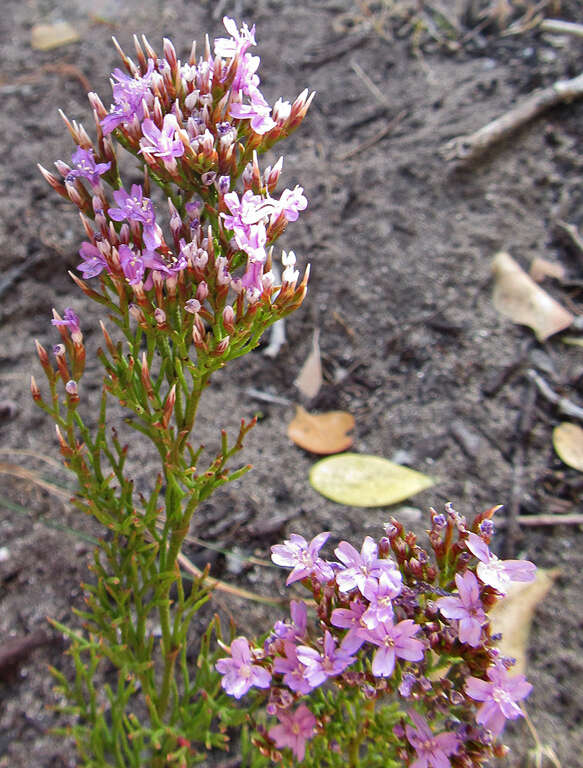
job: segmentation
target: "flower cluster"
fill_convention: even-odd
[[[230,37],[218,38],[198,58],[194,44],[188,61],[181,63],[170,40],[164,40],[164,55],[160,58],[145,39],[136,43],[137,63],[120,51],[124,67],[112,74],[113,105],[107,110],[95,93],[89,94],[97,130],[97,140],[93,143],[83,127],[64,118],[77,146],[70,165],[57,161],[58,176],[40,168],[52,188],[79,207],[87,239],[80,247],[77,284],[90,296],[115,294],[117,304],[128,305],[143,327],[157,328],[178,299],[182,316],[180,326],[188,327],[199,355],[238,356],[249,339],[255,339],[255,320],[263,314],[265,322],[272,322],[297,308],[305,295],[308,271],[300,284],[293,253],[283,254],[282,285],[275,285],[270,246],[308,205],[301,186],[275,194],[284,159],[261,171],[257,156],[294,131],[304,118],[312,98],[305,90],[292,104],[280,99],[271,108],[259,88],[258,58],[248,51],[255,44],[255,30],[226,17],[223,22]],[[145,167],[144,181],[125,188],[119,174],[116,144],[133,154]],[[152,184],[158,185],[167,201],[161,210]],[[97,292],[84,281],[100,276],[101,284]]]
[[[487,613],[511,581],[531,581],[535,575],[535,566],[528,561],[500,561],[488,548],[493,508],[477,518],[471,526],[448,504],[445,516],[432,512],[432,527],[429,534],[435,562],[395,520],[386,525],[386,535],[377,542],[367,535],[359,552],[345,540],[337,545],[333,562],[319,556],[329,534],[321,533],[310,542],[296,533],[282,544],[272,547],[272,560],[278,565],[291,569],[287,583],[301,582],[312,594],[316,604],[317,622],[309,622],[307,603],[292,600],[290,622],[278,622],[262,648],[252,648],[243,636],[234,640],[229,650],[231,657],[217,662],[224,690],[238,698],[254,687],[269,689],[267,711],[279,720],[263,734],[264,747],[277,759],[276,748],[290,747],[298,760],[303,760],[307,740],[324,731],[324,725],[310,712],[310,695],[325,683],[358,690],[367,700],[381,703],[392,693],[403,702],[402,723],[394,729],[395,754],[410,765],[446,768],[455,755],[456,765],[477,765],[497,748],[496,741],[507,721],[523,714],[519,703],[532,688],[522,675],[510,675],[511,660],[500,657],[491,634]]]

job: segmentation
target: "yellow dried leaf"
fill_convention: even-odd
[[[316,329],[313,335],[312,346],[311,350],[294,383],[300,391],[306,398],[311,399],[317,395],[322,385],[323,381],[319,343],[319,330]]]
[[[498,645],[503,655],[516,659],[516,664],[512,669],[513,673],[524,674],[526,670],[526,654],[530,629],[534,613],[538,605],[544,598],[559,574],[559,569],[547,570],[538,568],[535,580],[529,583],[514,583],[509,586],[506,596],[489,612],[492,633],[502,633],[502,638]]]
[[[570,326],[573,320],[573,316],[530,278],[512,257],[503,251],[494,256],[492,267],[495,282],[493,296],[493,302],[496,309],[515,323],[530,326],[539,341],[543,341],[552,335]]]
[[[310,483],[320,493],[335,502],[351,506],[368,507],[391,505],[400,502],[433,485],[434,481],[429,477],[406,467],[393,463],[382,457],[349,453],[345,453],[318,461],[310,470]]]
[[[554,428],[552,437],[554,449],[561,460],[569,466],[579,471],[583,472],[583,429],[577,425],[568,422],[564,422]]]
[[[335,454],[346,450],[353,444],[353,437],[347,434],[354,426],[354,418],[350,413],[342,411],[335,411],[317,414],[310,414],[303,407],[298,405],[295,416],[288,426],[288,435],[292,441],[307,451],[318,454]]]
[[[64,21],[53,24],[38,24],[33,26],[31,32],[31,45],[33,49],[40,50],[48,50],[78,41],[80,38],[78,33],[75,29],[69,22]]]

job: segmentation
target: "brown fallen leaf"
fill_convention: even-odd
[[[566,273],[565,267],[562,264],[537,257],[532,262],[529,272],[530,276],[536,283],[540,283],[548,277],[560,280],[564,280]]]
[[[583,429],[577,425],[568,422],[564,422],[554,428],[552,436],[553,445],[556,453],[563,462],[569,466],[583,473]]]
[[[38,24],[33,26],[31,32],[31,45],[33,49],[45,51],[68,44],[73,42],[77,42],[80,38],[79,34],[69,22],[63,21],[52,24]]]
[[[547,570],[538,568],[535,580],[529,583],[512,583],[508,589],[506,596],[500,600],[490,612],[491,628],[492,633],[502,633],[502,638],[498,645],[503,655],[516,659],[516,663],[512,670],[518,674],[524,674],[526,670],[526,654],[529,636],[533,615],[538,605],[544,598],[559,574],[559,569]]]
[[[311,350],[299,373],[294,382],[299,391],[308,399],[312,399],[318,394],[323,382],[319,342],[319,329],[314,330]]]
[[[298,404],[295,417],[288,426],[288,435],[291,440],[302,448],[315,454],[326,455],[343,452],[353,444],[353,436],[346,434],[355,427],[354,417],[348,412],[338,411],[316,414],[311,414]]]
[[[570,326],[574,316],[563,307],[533,281],[511,256],[504,252],[500,252],[493,258],[492,269],[495,281],[493,296],[493,302],[496,309],[516,323],[529,326],[534,332],[539,341],[543,341],[552,335]]]

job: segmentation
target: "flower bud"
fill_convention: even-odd
[[[223,310],[222,316],[223,322],[223,326],[225,330],[228,334],[231,334],[235,331],[234,320],[235,317],[233,308],[231,305],[227,305]]]
[[[40,390],[33,375],[31,377],[30,383],[31,393],[34,401],[37,402],[41,401],[42,398]]]
[[[154,312],[154,317],[158,328],[162,329],[168,327],[166,321],[166,314],[164,310],[158,307]]]
[[[202,304],[206,299],[208,297],[209,291],[207,283],[205,281],[201,281],[198,286],[196,293],[196,297]]]

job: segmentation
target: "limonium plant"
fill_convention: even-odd
[[[505,752],[499,738],[506,720],[518,718],[531,686],[496,649],[487,613],[512,582],[534,578],[532,562],[498,560],[489,548],[495,507],[468,522],[449,505],[443,514],[431,510],[430,554],[393,519],[377,542],[367,535],[359,550],[347,541],[338,542],[331,561],[320,554],[330,534],[323,532],[308,542],[299,532],[271,550],[274,564],[291,570],[286,583],[304,589],[290,602],[290,616],[257,638],[223,634],[217,616],[201,626],[200,609],[211,596],[213,583],[206,571],[195,577],[183,574],[181,549],[197,509],[218,487],[243,475],[250,467],[233,463],[255,421],[243,422],[232,437],[217,425],[221,448],[209,459],[196,441],[195,414],[214,373],[257,346],[265,329],[300,307],[306,293],[308,268],[300,281],[293,252],[274,253],[273,243],[308,205],[301,186],[277,191],[284,159],[261,169],[258,156],[298,128],[313,98],[306,90],[291,103],[279,100],[271,107],[260,91],[254,29],[225,17],[226,34],[182,62],[167,39],[160,57],[145,39],[135,41],[135,62],[119,49],[123,67],[112,72],[113,104],[108,110],[96,94],[89,94],[95,122],[95,139],[80,125],[64,118],[76,146],[69,163],[56,162],[57,174],[40,168],[49,185],[79,209],[85,236],[74,282],[108,317],[101,324],[104,346],[96,352],[104,373],[100,403],[90,403],[82,384],[86,354],[81,319],[69,306],[51,320],[61,340],[50,353],[36,344],[49,393],[31,381],[33,400],[54,420],[61,454],[79,481],[74,503],[102,525],[77,629],[53,622],[68,638],[73,674],[57,671],[59,705],[72,724],[61,731],[74,739],[82,766],[187,767],[204,762],[212,750],[238,750],[240,765],[460,767],[479,765]],[[160,464],[149,485],[131,473],[132,441],[125,443],[107,418],[113,406],[125,410],[124,426],[152,448]]]

